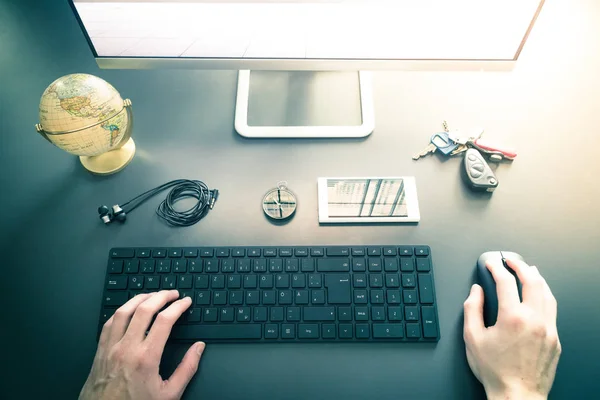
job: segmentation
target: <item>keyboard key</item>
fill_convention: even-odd
[[[213,304],[216,305],[226,305],[228,301],[228,293],[225,291],[214,291],[212,292],[213,296]]]
[[[178,282],[176,286],[180,289],[191,289],[193,284],[192,277],[193,276],[187,275],[181,275],[177,277]]]
[[[298,259],[286,259],[285,262],[285,271],[288,272],[298,272],[299,268],[299,266]]]
[[[264,259],[258,259],[253,261],[253,271],[256,272],[266,272],[266,260]]]
[[[349,256],[349,249],[344,247],[328,247],[327,249],[326,247],[326,252],[327,256]]]
[[[196,276],[195,281],[195,288],[200,289],[208,289],[209,285],[209,277],[205,275],[199,275],[201,276]]]
[[[126,291],[121,291],[117,292],[107,293],[104,298],[104,305],[108,307],[118,307],[124,304],[128,301],[128,295]]]
[[[383,304],[384,302],[383,294],[383,290],[372,290],[370,291],[371,297],[371,303],[374,304]]]
[[[335,339],[336,337],[336,326],[333,324],[323,324],[322,327],[322,338],[325,339]]]
[[[281,338],[284,339],[294,339],[295,337],[295,325],[293,324],[282,324],[281,329]]]
[[[399,304],[400,302],[400,291],[396,290],[387,290],[386,297],[387,295],[387,303],[390,304]]]
[[[421,337],[420,326],[419,324],[413,323],[407,323],[406,326],[406,337],[410,339],[417,339]]]
[[[237,275],[229,275],[227,278],[227,287],[231,289],[237,289],[241,288],[241,276],[236,274]]]
[[[406,288],[414,288],[416,285],[415,278],[414,274],[402,274],[402,286]]]
[[[185,249],[184,252],[184,257],[189,258],[194,258],[198,257],[198,249]]]
[[[300,307],[287,307],[287,311],[286,309],[287,314],[286,318],[288,322],[295,322],[300,321],[301,318],[301,314]]]
[[[261,249],[259,248],[249,248],[247,253],[248,255],[248,257],[260,257],[261,255]]]
[[[219,264],[218,260],[214,259],[206,259],[208,260],[204,260],[204,262],[205,272],[210,273],[215,273],[219,272]]]
[[[245,295],[247,305],[256,305],[260,304],[260,292],[257,290],[248,290],[250,291],[246,291],[246,297]]]
[[[366,271],[366,263],[364,258],[354,258],[352,261],[352,270],[355,272],[362,272]]]
[[[272,272],[282,272],[283,268],[282,266],[283,264],[282,259],[270,259],[269,262],[269,271]]]
[[[276,277],[275,282],[276,288],[282,289],[285,288],[289,288],[289,277],[291,277],[287,274],[278,274]]]
[[[354,284],[352,285],[356,288],[365,288],[367,287],[366,280],[366,275],[362,274],[353,274],[353,278]]]
[[[371,307],[371,319],[374,321],[384,321],[386,318],[385,308],[380,306],[376,306],[378,307]]]
[[[428,256],[429,254],[429,247],[427,246],[415,246],[414,253],[415,255],[420,256]]]
[[[108,272],[111,274],[118,274],[123,272],[123,264],[124,266],[123,260],[109,260],[108,268]]]
[[[423,329],[423,337],[428,338],[437,338],[438,333],[437,332],[437,325],[434,307],[430,306],[422,306],[421,309],[421,313]]]
[[[169,252],[169,257],[172,258],[178,258],[182,257],[182,249],[170,249]]]
[[[304,257],[308,256],[308,249],[306,248],[296,248],[294,252],[295,256],[298,257]]]
[[[231,273],[235,272],[235,261],[232,259],[223,259],[221,265],[221,272],[226,273]]]
[[[335,321],[336,317],[335,312],[335,307],[304,307],[303,310],[304,321],[311,321],[309,322],[318,321]]]
[[[370,274],[369,277],[369,286],[373,288],[379,288],[383,287],[383,278],[381,274]]]
[[[267,308],[265,307],[255,307],[254,310],[254,321],[257,322],[266,322],[268,318]]]
[[[355,320],[358,321],[367,321],[369,318],[368,308],[366,307],[355,307]]]
[[[398,246],[398,254],[401,256],[412,256],[413,254],[413,247],[411,246]]]
[[[232,257],[245,257],[245,249],[243,248],[234,248],[232,251]]]
[[[146,279],[145,286],[146,284],[146,289],[151,290],[159,289],[159,278],[156,276],[147,276]]]
[[[397,254],[396,248],[394,247],[384,247],[383,250],[383,255],[386,256],[396,256]]]
[[[162,277],[161,278],[161,289],[168,290],[174,289],[177,287],[176,284],[177,282],[174,275],[166,275]]]
[[[252,260],[248,259],[238,259],[237,262],[237,272],[242,273],[246,273],[251,271],[250,262]]]
[[[127,288],[127,284],[128,280],[127,276],[109,276],[106,286],[108,290],[122,290]]]
[[[402,312],[401,307],[390,307],[392,306],[388,307],[388,320],[391,321],[401,321],[402,319]]]
[[[292,277],[292,288],[302,288],[306,287],[306,278],[304,274],[294,274]]]
[[[415,290],[404,290],[403,293],[404,303],[407,304],[415,304],[417,303],[416,292]]]
[[[244,302],[244,296],[243,291],[239,290],[232,290],[234,291],[229,291],[229,304],[232,305],[242,305]]]
[[[142,290],[144,287],[144,277],[142,276],[130,276],[129,279],[129,289],[134,290]]]
[[[145,248],[141,249],[138,249],[136,252],[138,258],[149,258],[152,250]]]
[[[156,265],[156,269],[158,273],[170,273],[171,271],[171,260],[158,260]]]
[[[190,297],[190,300],[191,298],[193,303],[194,293],[192,290],[184,289],[182,291],[181,287],[178,291],[179,291],[179,299],[182,299],[186,297]]]
[[[365,249],[363,248],[352,248],[352,256],[365,256]]]
[[[354,290],[354,303],[357,304],[367,304],[367,291],[365,290]]]
[[[187,264],[188,260],[184,259],[177,259],[179,260],[174,260],[172,265],[173,267],[173,272],[176,273],[183,273],[187,272]]]
[[[200,251],[200,256],[204,258],[205,257],[214,257],[214,249],[210,248],[201,248]]]
[[[295,292],[295,304],[300,305],[307,305],[309,302],[308,290],[298,290],[296,291]]]
[[[245,289],[253,289],[257,287],[257,275],[245,275],[244,277],[244,281],[243,286]]]
[[[314,259],[302,259],[301,262],[301,271],[304,272],[314,272],[315,269],[314,264]]]
[[[351,307],[339,307],[338,310],[338,317],[339,321],[351,321],[352,319],[352,311]]]
[[[347,258],[326,258],[322,259],[317,259],[317,272],[349,272],[350,268],[349,259]]]
[[[251,308],[249,307],[239,307],[237,310],[237,321],[240,322],[250,322],[251,320]]]
[[[276,304],[276,292],[273,290],[264,290],[266,291],[262,291],[262,304],[265,305],[272,305]]]
[[[153,249],[152,252],[152,257],[155,258],[165,258],[166,256],[166,249]]]
[[[283,307],[274,307],[270,308],[270,321],[275,322],[280,322],[284,320],[284,311]]]
[[[125,273],[130,274],[137,274],[139,270],[139,260],[126,260],[125,265]]]
[[[298,338],[301,339],[318,339],[319,337],[319,328],[318,324],[299,324],[298,331]]]
[[[431,269],[431,263],[429,258],[419,257],[417,257],[416,261],[417,267],[417,271],[420,272],[429,272]]]
[[[220,318],[221,322],[234,322],[235,314],[234,308],[230,307],[226,307],[228,308],[221,308],[220,311]]]
[[[154,273],[155,267],[155,260],[151,259],[147,260],[142,260],[141,263],[140,268],[141,266],[141,272],[145,274],[150,273]]]
[[[421,303],[426,304],[433,304],[434,300],[433,293],[433,287],[431,277],[431,275],[427,274],[418,274],[419,286],[419,291],[420,299]]]
[[[419,316],[418,307],[416,306],[405,306],[405,317],[406,321],[417,321],[419,320]]]
[[[218,248],[216,251],[216,256],[220,258],[223,257],[229,257],[230,253],[230,249],[228,248]]]
[[[282,257],[291,257],[293,254],[293,252],[291,248],[280,248],[279,251],[279,256]]]
[[[342,339],[352,339],[353,337],[353,328],[352,324],[340,324],[339,327],[339,338]]]
[[[279,326],[275,324],[266,324],[265,327],[265,339],[277,339],[279,335]]]
[[[370,328],[368,324],[357,324],[356,327],[356,338],[359,339],[368,339],[370,335]]]
[[[311,300],[312,304],[325,304],[325,294],[324,290],[312,290],[311,293]]]
[[[172,331],[171,338],[178,340],[223,340],[230,339],[234,340],[251,339],[261,339],[262,335],[262,324],[239,324],[213,325],[195,324],[197,325],[187,325],[175,326]]]
[[[224,289],[225,287],[225,279],[224,275],[215,275],[211,277],[211,288],[214,289]]]
[[[196,304],[199,305],[208,305],[210,304],[210,300],[211,294],[209,291],[197,291],[196,294]]]
[[[367,250],[367,255],[370,256],[381,256],[381,248],[379,247],[368,247]]]
[[[369,258],[368,261],[369,267],[369,271],[372,272],[381,272],[382,270],[381,258]]]
[[[394,272],[398,271],[398,263],[396,258],[384,258],[384,270],[387,272]]]
[[[397,288],[400,286],[398,274],[387,274],[385,275],[386,281],[386,287],[391,288]]]
[[[206,308],[204,309],[203,318],[204,322],[217,322],[218,320],[218,310],[215,308]]]
[[[321,274],[310,274],[309,277],[309,285],[307,285],[311,288],[320,288],[322,284],[321,281]]]
[[[329,304],[351,304],[351,292],[350,275],[346,274],[325,274],[325,286],[328,290],[327,291],[328,296],[327,300]]]
[[[400,270],[403,272],[410,272],[414,271],[414,259],[411,257],[401,257],[400,260]]]
[[[403,338],[404,336],[403,328],[402,324],[375,324],[372,326],[373,334],[373,338]]]
[[[282,305],[289,305],[293,303],[292,292],[291,290],[281,290],[283,291],[279,291],[279,304]]]
[[[201,320],[202,313],[202,309],[200,308],[191,308],[187,310],[185,314],[185,318],[186,322],[191,323],[199,323]]]
[[[311,248],[311,256],[316,257],[322,257],[324,254],[324,249],[322,248]]]
[[[111,250],[110,255],[111,258],[133,258],[135,253],[133,249],[121,248],[115,248]]]
[[[273,288],[273,275],[262,275],[261,277],[260,275],[259,287],[262,289],[267,289]]]
[[[271,248],[265,248],[264,250],[263,248],[263,253],[264,257],[276,257],[277,255],[277,249]]]

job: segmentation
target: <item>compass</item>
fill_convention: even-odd
[[[266,193],[263,199],[263,211],[268,217],[274,220],[281,221],[286,220],[293,216],[297,207],[296,195],[287,188],[287,182],[283,181],[277,184],[277,187],[270,190]]]

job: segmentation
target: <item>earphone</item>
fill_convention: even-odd
[[[214,206],[218,197],[219,192],[215,189],[209,189],[207,185],[201,181],[193,180],[180,179],[171,181],[142,193],[121,206],[117,204],[113,205],[112,209],[105,205],[99,206],[98,211],[99,217],[104,224],[109,224],[115,220],[124,223],[127,218],[127,213],[129,213],[147,200],[166,189],[172,188],[165,199],[161,202],[156,211],[157,215],[169,224],[173,226],[190,226],[201,220]],[[179,200],[191,197],[197,199],[197,203],[186,211],[178,211],[174,209],[174,204]]]

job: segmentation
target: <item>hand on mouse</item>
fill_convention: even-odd
[[[105,323],[100,336],[98,347],[90,374],[79,396],[81,400],[144,399],[179,399],[196,371],[205,345],[201,341],[192,345],[185,355],[182,361],[168,380],[163,380],[159,374],[159,365],[165,345],[174,323],[193,304],[189,297],[177,301],[179,295],[177,290],[147,294],[141,294],[134,297],[116,311],[114,315]],[[157,313],[169,302],[173,302],[164,311]],[[155,322],[150,326],[153,316],[158,313]]]
[[[498,302],[498,317],[495,325],[487,328],[484,326],[483,315],[484,293],[480,285],[473,285],[469,296],[464,304],[464,337],[468,362],[474,374],[485,388],[488,399],[518,400],[546,399],[552,386],[561,350],[556,324],[557,314],[557,303],[548,285],[535,266],[530,267],[522,261],[507,260],[507,265],[515,271],[522,285],[522,303],[520,300],[515,279],[500,261],[489,261],[486,265],[496,283]]]

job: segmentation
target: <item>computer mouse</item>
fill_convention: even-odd
[[[486,326],[490,326],[494,325],[497,319],[498,311],[498,301],[495,281],[491,273],[486,266],[486,262],[490,260],[496,260],[502,263],[509,272],[514,275],[517,282],[520,300],[522,297],[522,289],[520,281],[513,270],[507,266],[504,260],[507,258],[524,261],[523,257],[516,253],[505,251],[491,251],[482,254],[479,258],[477,264],[477,270],[478,280],[484,292],[484,321]]]

